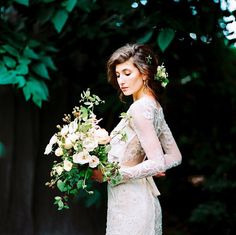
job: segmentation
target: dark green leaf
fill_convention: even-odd
[[[2,48],[4,48],[6,52],[7,52],[12,55],[16,57],[20,56],[19,55],[18,51],[16,49],[9,45],[3,45]]]
[[[19,3],[26,6],[29,6],[29,0],[15,0],[15,2]]]
[[[23,88],[23,92],[26,100],[28,101],[32,95],[32,98],[34,102],[37,106],[41,107],[41,104],[43,100],[47,100],[48,98],[48,89],[46,85],[43,81],[35,79],[35,78],[30,77],[29,81],[26,84]]]
[[[40,76],[47,79],[50,79],[47,68],[46,67],[44,63],[39,63],[35,65],[32,67],[32,69],[33,71]]]
[[[70,12],[73,10],[76,5],[77,1],[78,0],[67,0],[66,5],[66,10]]]
[[[151,38],[153,34],[153,31],[148,31],[144,36],[139,39],[138,38],[138,43],[144,44],[148,42]]]
[[[157,43],[160,48],[163,53],[170,44],[174,38],[175,34],[174,30],[170,29],[166,28],[168,29],[164,29],[161,31],[160,32],[157,38]]]
[[[26,82],[25,78],[22,76],[16,76],[16,81],[18,85],[18,88],[21,88],[25,86]]]
[[[57,186],[60,191],[62,192],[66,191],[65,183],[63,181],[59,180],[57,182]]]
[[[15,78],[16,74],[15,75],[14,71],[7,71],[7,70],[3,72],[2,73],[0,68],[0,85],[15,84],[17,82]]]
[[[10,68],[14,68],[16,65],[16,61],[12,58],[8,56],[3,56],[3,60],[6,66]]]
[[[52,21],[54,25],[54,26],[58,33],[60,33],[68,18],[68,12],[66,10],[62,9],[61,9],[57,11],[55,15],[52,19]]]
[[[16,69],[16,74],[23,75],[24,75],[28,74],[29,70],[28,69],[28,65],[24,64],[21,64],[17,66]]]
[[[57,69],[51,57],[47,56],[43,57],[42,56],[42,60],[47,67],[55,71],[57,70]]]
[[[39,59],[38,53],[37,55],[34,51],[34,50],[27,46],[27,48],[26,46],[23,52],[24,56],[32,59]]]
[[[83,180],[79,180],[77,183],[77,188],[79,189],[83,188]]]

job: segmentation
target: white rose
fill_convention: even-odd
[[[55,151],[55,155],[58,156],[62,156],[63,155],[63,151],[61,147],[58,147]]]
[[[79,153],[73,155],[73,162],[76,163],[80,164],[82,165],[90,162],[91,158],[91,157],[88,153],[87,151],[83,151]]]
[[[72,162],[71,162],[68,160],[64,160],[63,164],[64,162],[64,170],[66,171],[70,171],[73,165]]]
[[[51,153],[52,149],[52,144],[49,143],[46,147],[44,153],[45,155],[49,155],[47,154]]]
[[[59,166],[57,166],[56,168],[55,166],[55,171],[56,171],[58,175],[62,175],[61,174],[63,171],[63,167]]]
[[[97,167],[100,161],[99,162],[99,158],[94,155],[92,155],[89,163],[89,167],[93,168]]]
[[[67,134],[69,130],[69,129],[68,125],[64,125],[62,129],[61,130],[61,135],[63,136],[67,135]]]
[[[65,141],[64,147],[67,149],[69,149],[73,147],[73,144],[70,138],[66,138]]]
[[[100,128],[96,130],[95,131],[94,136],[98,141],[99,144],[106,144],[110,142],[110,137],[108,133],[105,129],[101,128]]]
[[[86,138],[83,142],[83,146],[86,150],[90,152],[91,151],[92,151],[98,146],[98,142],[97,139],[92,138],[88,137],[90,138]]]

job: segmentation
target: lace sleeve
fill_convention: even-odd
[[[182,157],[178,147],[172,134],[170,130],[170,129],[164,119],[163,121],[162,128],[160,138],[159,136],[160,141],[165,153],[164,155],[165,161],[165,170],[169,169],[176,166],[180,164],[182,160]]]
[[[162,149],[161,144],[156,133],[153,121],[154,115],[154,107],[150,106],[143,105],[142,103],[137,101],[131,105],[130,110],[131,119],[130,121],[132,127],[136,133],[138,138],[145,153],[148,159],[132,167],[121,167],[120,172],[124,180],[135,179],[147,177],[152,176],[160,172],[165,171],[165,161],[164,154]]]

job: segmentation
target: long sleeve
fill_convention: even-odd
[[[170,130],[164,119],[162,130],[162,132],[159,138],[161,142],[162,148],[164,149],[165,155],[164,153],[165,163],[165,170],[169,169],[178,165],[181,164],[182,159],[182,155],[181,154],[174,138]]]
[[[154,107],[145,105],[140,102],[134,102],[130,109],[131,121],[131,125],[135,132],[146,155],[147,160],[144,161],[132,167],[121,167],[120,172],[124,179],[125,180],[142,178],[152,176],[160,172],[165,171],[165,165],[166,165],[163,151],[154,126],[154,111],[155,113]]]

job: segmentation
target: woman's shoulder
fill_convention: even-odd
[[[144,96],[137,100],[132,103],[129,109],[130,114],[137,115],[144,115],[146,118],[151,119],[152,119],[155,113],[162,112],[162,108],[159,102],[157,101],[152,97],[148,96]]]
[[[144,109],[148,108],[151,109],[149,108],[158,109],[162,109],[162,108],[159,102],[154,98],[150,96],[144,96],[139,99],[135,101],[131,104],[130,109]]]

